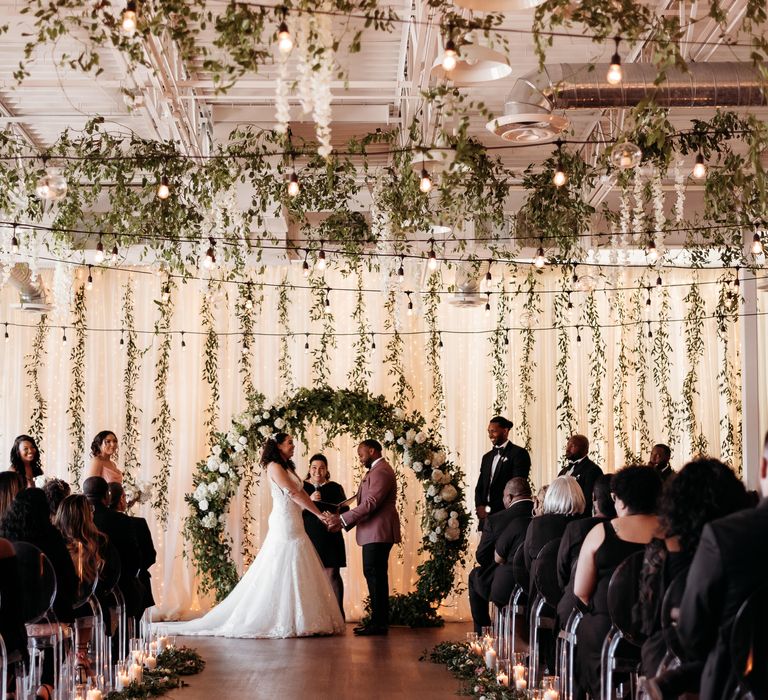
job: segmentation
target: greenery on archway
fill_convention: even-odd
[[[412,592],[395,595],[391,602],[391,622],[414,626],[428,626],[442,623],[437,611],[440,602],[453,591],[456,566],[464,561],[470,517],[464,506],[463,473],[459,466],[448,460],[446,450],[433,430],[427,428],[425,419],[417,412],[407,414],[381,396],[376,397],[364,392],[324,388],[302,389],[270,406],[260,394],[252,397],[247,410],[235,418],[229,432],[216,434],[210,457],[198,463],[193,480],[194,492],[185,496],[191,511],[185,522],[185,534],[190,543],[192,557],[199,574],[201,592],[215,591],[217,601],[223,599],[237,583],[238,575],[232,556],[232,540],[225,527],[227,510],[241,480],[248,470],[256,469],[264,439],[277,431],[288,432],[303,440],[310,425],[318,425],[323,428],[329,441],[342,434],[376,438],[397,457],[395,463],[409,468],[422,483],[425,500],[422,516],[423,533],[420,550],[429,556],[417,569],[419,578]]]

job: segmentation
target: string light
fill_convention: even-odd
[[[491,295],[490,292],[486,292],[486,300],[485,309],[486,315],[490,315],[491,311],[490,300]]]
[[[326,308],[330,307],[330,294],[331,290],[329,286],[326,290],[325,305]]]
[[[94,259],[95,264],[102,264],[105,258],[103,243],[100,234],[96,249]]]
[[[443,343],[442,336],[441,332],[438,332],[438,347],[442,349],[444,347]]]
[[[646,306],[650,306],[652,305],[651,294],[651,289],[650,285],[647,289],[647,293]]]
[[[571,293],[570,289],[567,293],[567,308],[569,311],[573,309],[573,305],[571,297]]]
[[[287,187],[287,192],[290,197],[295,197],[299,194],[300,188],[299,180],[297,174],[294,169],[290,175],[288,180]]]
[[[572,286],[573,284],[574,288],[578,285],[579,279],[577,272],[577,263],[573,263]]]
[[[655,242],[651,239],[648,243],[646,250],[646,256],[648,261],[652,266],[658,262],[658,251],[656,247]]]
[[[19,242],[16,234],[17,230],[16,224],[14,222],[13,229],[13,234],[11,244],[11,253],[15,255],[19,254]]]
[[[124,329],[121,329],[120,334],[119,346],[124,346]]]
[[[371,333],[371,350],[375,350],[376,348],[375,337],[375,333]]]
[[[580,344],[581,342],[580,330],[580,326],[578,325],[577,324],[576,329],[577,329],[576,342]]]
[[[110,260],[113,262],[117,262],[119,254],[117,245],[116,242],[113,246],[111,253]]]
[[[508,330],[505,329],[504,341],[504,345],[507,346],[509,345],[509,334]]]
[[[170,299],[171,293],[170,284],[167,280],[163,285],[161,295],[161,299],[163,303],[167,303]]]
[[[91,266],[89,264],[88,269],[88,276],[87,281],[85,287],[86,291],[91,291],[93,287],[93,282]]]
[[[397,275],[399,279],[399,282],[403,282],[405,274],[404,269],[404,259],[401,255],[400,264],[400,265],[397,271]]]
[[[621,59],[619,52],[620,37],[616,36],[614,40],[615,42],[615,51],[611,59],[611,63],[606,74],[606,80],[611,85],[617,85],[622,82],[623,77],[623,73],[621,65]]]
[[[279,26],[277,38],[278,49],[283,56],[287,55],[292,51],[294,44],[289,29],[285,20],[286,9],[283,7],[283,18]]]
[[[735,273],[734,277],[733,284],[736,289],[738,289],[740,284],[739,276],[740,272],[740,266],[736,266],[735,269]]]
[[[653,336],[651,328],[651,322],[649,321],[647,322],[648,328],[648,339],[653,338]]]
[[[428,269],[432,272],[436,271],[439,265],[434,249],[434,239],[430,237],[430,250],[428,258]]]
[[[309,333],[305,334],[305,338],[304,353],[308,355],[310,350],[309,341]]]
[[[534,260],[534,266],[539,270],[543,270],[546,265],[546,260],[543,247],[539,246],[536,257]]]
[[[7,322],[3,325],[5,325],[5,329],[4,336],[6,344],[8,342],[10,337],[8,331],[8,324]]]
[[[657,288],[661,288],[663,283],[662,280],[660,273],[657,277],[656,284]]]
[[[186,347],[186,344],[184,336],[184,331],[182,331],[181,334],[181,347],[184,348]]]
[[[135,34],[137,27],[137,16],[135,0],[128,0],[125,9],[122,14],[121,27],[123,33],[131,38]]]
[[[425,167],[422,167],[420,178],[419,187],[420,191],[425,194],[429,193],[431,190],[433,185],[432,180],[429,173]]]
[[[209,240],[209,247],[203,260],[203,267],[207,269],[212,269],[216,263],[215,248],[215,240],[211,237]]]
[[[761,237],[759,232],[755,232],[753,238],[753,242],[751,247],[751,251],[753,255],[759,255],[763,253],[763,245],[761,241]]]
[[[558,140],[557,147],[557,162],[556,169],[553,176],[553,184],[558,188],[567,183],[567,176],[564,172],[562,158],[562,142]]]
[[[488,269],[486,274],[485,279],[487,283],[491,283],[492,281],[491,264],[492,266],[493,260],[489,258],[488,263]]]
[[[51,201],[60,201],[66,196],[68,185],[66,179],[61,173],[59,168],[54,166],[48,166],[45,170],[45,174],[39,179],[36,185],[35,192],[40,199]]]
[[[67,342],[66,329],[63,325],[62,327],[62,343],[66,343]]]
[[[321,246],[317,256],[315,266],[317,270],[322,271],[326,269],[327,264],[325,252],[323,248],[323,243],[321,240]]]
[[[703,154],[698,153],[696,157],[694,166],[692,172],[692,176],[696,179],[704,179],[707,173],[707,169],[704,160]]]
[[[165,175],[163,175],[158,186],[156,191],[156,195],[159,199],[165,201],[170,195],[170,186],[168,177]]]
[[[407,299],[408,297],[407,314],[408,316],[412,316],[413,312],[413,304],[411,296],[411,291],[406,291]]]
[[[456,68],[458,61],[458,52],[455,44],[452,38],[449,38],[445,45],[443,56],[441,63],[443,69],[447,72],[451,72]]]

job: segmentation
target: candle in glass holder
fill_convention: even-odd
[[[131,681],[128,670],[120,669],[117,674],[116,679],[117,690],[123,690],[127,688]]]
[[[151,641],[149,645],[149,649],[150,655],[156,655],[158,650],[158,642],[156,641]]]
[[[132,652],[132,656],[134,663],[142,664],[144,656],[144,651],[140,649],[134,649]]]
[[[144,661],[144,665],[146,666],[148,670],[155,670],[157,666],[157,658],[150,654],[149,656],[145,657]]]
[[[141,683],[143,678],[143,668],[139,663],[135,663],[130,667],[129,676],[131,682]]]
[[[527,689],[527,683],[526,679],[522,678],[516,678],[515,681],[515,687],[517,690],[524,691]]]
[[[507,687],[509,686],[509,678],[507,674],[503,671],[499,671],[497,674],[497,682],[501,685]]]
[[[522,664],[515,664],[513,667],[513,675],[516,680],[524,679],[526,672],[526,667]]]
[[[160,636],[157,640],[157,647],[158,651],[161,651],[165,649],[168,645],[168,637],[166,636]]]
[[[549,688],[544,693],[543,700],[559,700],[559,693],[557,690]]]
[[[491,647],[486,650],[485,655],[485,661],[487,669],[491,669],[495,666],[496,660],[496,651]]]
[[[87,691],[86,700],[102,700],[103,696],[101,690],[97,688],[92,688]]]

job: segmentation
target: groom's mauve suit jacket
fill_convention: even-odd
[[[399,516],[396,507],[396,479],[394,471],[387,461],[382,458],[367,472],[360,485],[357,496],[358,506],[342,515],[347,530],[356,527],[356,540],[358,545],[377,543],[397,543],[401,541]]]

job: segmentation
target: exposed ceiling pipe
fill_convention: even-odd
[[[10,272],[9,281],[19,292],[20,298],[20,308],[38,311],[49,311],[51,308],[46,299],[45,290],[40,276],[33,282],[32,277],[32,273],[28,265],[24,263],[19,263],[14,265]]]

